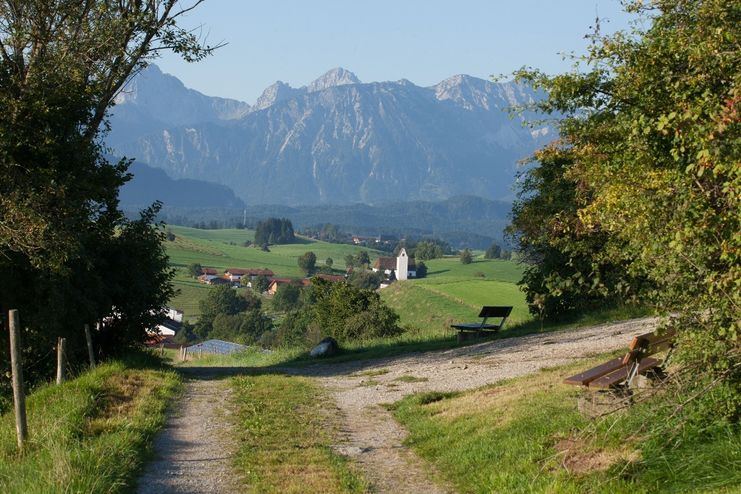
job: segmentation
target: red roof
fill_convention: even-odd
[[[217,275],[219,274],[219,270],[217,268],[203,267],[202,266],[201,271],[202,275]]]
[[[230,268],[225,271],[226,275],[227,274],[242,276],[244,275],[257,276],[273,276],[274,273],[270,270],[265,268]]]
[[[334,275],[321,273],[316,275],[316,277],[332,282],[336,282],[345,281],[345,277],[341,275]]]

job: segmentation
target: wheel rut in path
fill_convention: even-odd
[[[229,440],[230,425],[229,408],[230,389],[227,379],[211,379],[209,375],[194,374],[186,381],[183,395],[174,406],[164,428],[154,438],[154,457],[146,466],[137,486],[137,494],[165,494],[228,493],[243,492],[238,477],[233,470],[232,463],[235,447]]]
[[[392,403],[410,394],[429,391],[459,391],[476,388],[502,380],[534,373],[544,368],[558,366],[601,353],[626,347],[631,337],[655,329],[656,319],[643,318],[619,323],[607,324],[580,329],[495,340],[449,350],[414,354],[397,357],[337,364],[318,364],[302,369],[281,369],[288,373],[316,377],[333,396],[341,418],[341,439],[335,450],[357,462],[376,493],[410,493],[432,494],[454,492],[453,488],[440,481],[433,468],[403,444],[407,434],[382,405]]]

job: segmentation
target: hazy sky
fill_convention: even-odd
[[[562,53],[582,53],[587,42],[584,38],[599,14],[603,32],[627,28],[630,17],[623,13],[618,0],[365,0],[262,0],[208,0],[182,20],[182,25],[191,29],[202,25],[202,33],[208,43],[228,42],[211,57],[197,64],[188,64],[169,54],[156,62],[163,70],[180,78],[186,85],[209,95],[236,98],[252,104],[265,87],[280,79],[296,87],[305,85],[331,68],[340,66],[352,71],[364,82],[406,79],[423,86],[432,85],[452,75],[463,73],[483,78],[510,72],[524,65],[534,66],[551,73],[567,70],[571,62],[563,60]]]

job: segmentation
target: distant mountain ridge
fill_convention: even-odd
[[[528,129],[507,114],[507,106],[524,104],[540,96],[532,89],[512,83],[497,84],[465,75],[454,76],[426,89],[408,81],[361,83],[355,75],[342,68],[333,69],[306,86],[297,89],[279,81],[266,89],[253,106],[233,100],[208,97],[184,87],[178,80],[151,66],[136,78],[133,87],[119,99],[111,117],[112,131],[106,142],[120,154],[140,159],[176,178],[189,178],[219,183],[230,187],[245,203],[252,205],[278,203],[290,205],[376,203],[422,200],[441,200],[460,195],[475,195],[492,199],[511,199],[516,163],[555,136],[551,128]]]
[[[133,176],[132,180],[123,185],[119,194],[119,200],[123,209],[129,211],[146,208],[156,201],[162,202],[165,207],[176,208],[220,208],[231,209],[244,207],[244,203],[234,195],[233,191],[226,186],[192,179],[172,179],[162,170],[153,168],[136,160],[130,167],[129,171]]]

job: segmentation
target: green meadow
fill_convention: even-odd
[[[477,320],[478,312],[483,305],[510,305],[514,308],[507,325],[522,323],[531,320],[523,294],[515,283],[521,278],[522,268],[516,262],[501,260],[486,260],[478,255],[471,264],[463,265],[457,257],[449,257],[427,261],[428,274],[426,278],[393,285],[381,292],[383,300],[400,315],[402,324],[413,329],[416,333],[427,334],[432,336],[451,335],[450,324],[456,322]]]
[[[516,262],[501,260],[486,260],[479,254],[472,263],[464,266],[456,256],[426,261],[428,268],[428,278],[397,283],[381,291],[382,298],[400,315],[402,324],[418,336],[452,336],[448,326],[455,321],[475,320],[482,305],[512,305],[514,309],[509,321],[516,324],[530,320],[524,296],[515,283],[521,278],[522,269]],[[237,229],[205,230],[176,226],[167,226],[175,235],[175,240],[166,242],[167,251],[176,270],[175,286],[180,291],[172,301],[172,305],[185,311],[186,318],[193,320],[199,316],[198,304],[209,288],[189,276],[187,269],[191,263],[222,269],[231,268],[269,268],[278,276],[295,277],[303,276],[297,265],[298,257],[309,250],[316,254],[318,267],[329,257],[333,258],[335,271],[344,272],[344,256],[367,250],[372,260],[385,253],[350,245],[329,243],[301,238],[295,244],[271,246],[268,253],[257,248],[244,246],[245,241],[254,239],[254,231]]]
[[[270,252],[265,252],[258,248],[244,246],[245,241],[254,239],[254,230],[233,229],[205,230],[171,225],[166,228],[175,235],[175,240],[166,242],[167,252],[176,271],[174,283],[179,292],[171,301],[172,305],[184,311],[186,319],[195,320],[199,315],[199,301],[204,297],[209,287],[199,283],[188,274],[188,266],[193,263],[198,263],[205,267],[212,267],[220,269],[235,268],[267,268],[273,271],[276,276],[289,277],[303,277],[297,263],[298,257],[308,251],[314,252],[317,257],[317,266],[323,266],[327,258],[333,258],[334,268],[339,272],[344,272],[344,257],[366,249],[372,260],[382,254],[377,251],[350,245],[335,244],[298,237],[298,242],[294,244],[270,246]]]

